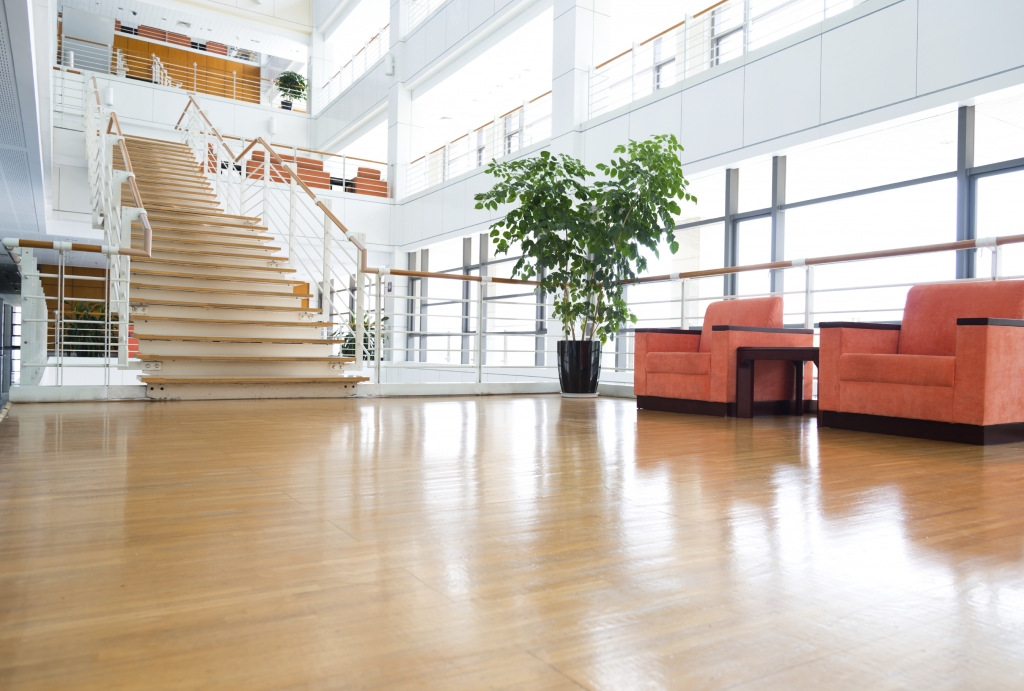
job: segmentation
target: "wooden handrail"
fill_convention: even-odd
[[[128,181],[135,205],[139,210],[139,219],[143,229],[143,247],[140,251],[130,247],[120,248],[118,253],[125,256],[143,256],[148,258],[152,257],[152,229],[149,222],[147,212],[143,203],[123,133],[116,112],[111,112],[105,134],[113,134],[117,137],[118,145],[125,168],[129,176]],[[92,77],[94,94],[97,106],[101,105],[98,83],[96,76]]]
[[[979,245],[977,240],[966,240],[954,242],[915,246],[895,249],[825,256],[813,258],[779,261],[759,264],[684,272],[673,274],[643,277],[626,283],[652,283],[678,279],[721,276],[753,271],[792,268],[822,265],[932,253],[947,251],[959,251],[989,247],[988,243]],[[1024,235],[995,237],[994,243],[999,246],[1013,244],[1024,243]]]

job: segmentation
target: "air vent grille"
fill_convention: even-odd
[[[0,11],[0,145],[20,147],[25,147],[24,135],[21,125],[21,116],[15,84],[13,65],[7,26],[4,14]]]

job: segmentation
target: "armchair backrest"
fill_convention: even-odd
[[[765,298],[756,298],[718,301],[708,306],[703,323],[699,349],[702,352],[710,352],[712,348],[712,327],[716,325],[745,326],[776,328],[783,328],[783,301],[781,297],[769,297]]]
[[[956,323],[958,318],[995,318],[1024,319],[1024,281],[1016,280],[922,285],[912,287],[907,296],[898,348],[900,354],[933,355],[954,356],[956,351]]]

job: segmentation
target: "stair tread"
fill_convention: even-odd
[[[260,362],[317,362],[348,363],[356,361],[354,357],[312,356],[244,356],[238,355],[218,356],[196,355],[162,355],[139,353],[135,356],[140,360],[147,361],[167,361],[171,360],[190,361],[214,361],[218,362],[233,361]]]
[[[322,310],[315,308],[256,305],[192,302],[168,300],[157,300],[147,299],[137,300],[132,297],[131,304],[136,305],[172,306],[185,307],[205,307],[221,309],[255,310],[268,311],[301,312],[306,312],[317,313]]]
[[[277,256],[270,254],[255,254],[214,251],[206,249],[153,247],[154,254],[158,252],[165,254],[183,254],[224,257],[240,259],[245,259],[275,261],[288,262],[287,258]],[[132,247],[135,249],[142,249],[141,244]]]
[[[357,383],[370,381],[370,377],[360,376],[339,376],[333,377],[240,377],[236,378],[224,377],[204,377],[200,376],[190,377],[142,377],[141,381],[148,384],[200,383],[343,383]]]
[[[212,342],[267,344],[327,345],[344,344],[345,339],[314,339],[292,338],[245,337],[229,336],[190,336],[142,334],[135,332],[134,337],[141,341],[175,341],[205,343]]]
[[[262,267],[242,265],[225,265],[221,263],[198,262],[182,259],[169,259],[149,257],[137,257],[132,259],[132,264],[141,263],[150,263],[173,264],[187,266],[198,266],[221,269],[229,268],[233,270],[241,270],[271,272],[282,273],[295,273],[297,270],[293,268],[283,267]]]
[[[169,277],[190,278],[209,280],[267,283],[272,283],[286,285],[299,285],[307,283],[307,281],[292,279],[261,278],[240,276],[213,276],[205,274],[200,274],[180,272],[167,272],[142,269],[138,269],[133,267],[131,271],[135,274]]]
[[[154,241],[173,242],[202,245],[216,245],[220,246],[241,248],[250,247],[256,249],[271,248],[277,250],[282,248],[255,243],[263,243],[273,241],[274,237],[268,236],[240,237],[239,240],[253,240],[257,242],[246,243],[238,242],[230,242],[225,239],[205,239],[190,237],[181,237],[163,234],[171,231],[158,231],[155,227],[152,237]],[[133,239],[142,239],[143,235],[141,232],[137,233],[132,232]]]
[[[169,245],[176,245],[195,246],[198,247],[190,251],[197,252],[203,247],[233,249],[278,252],[282,247],[262,244],[249,244],[225,242],[210,240],[202,240],[190,238],[182,238],[170,237],[154,233],[152,237],[155,251],[159,250],[166,251],[178,251]],[[133,234],[133,240],[138,240],[140,244],[143,238],[142,234]],[[260,258],[264,258],[261,254]]]
[[[301,328],[334,328],[335,324],[331,322],[297,322],[249,320],[214,319],[186,317],[171,317],[140,315],[132,315],[130,320],[134,323],[149,322],[165,322],[207,324],[278,327]]]
[[[197,286],[183,286],[143,283],[138,283],[132,279],[130,286],[134,289],[153,290],[167,290],[189,292],[205,292],[221,294],[255,295],[267,297],[310,299],[315,296],[307,293],[294,293],[237,289],[212,288]]]

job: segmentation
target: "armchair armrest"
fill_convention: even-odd
[[[805,347],[813,345],[813,329],[795,329],[722,325],[713,325],[712,330],[711,369],[710,389],[712,402],[731,402],[735,400],[736,380],[736,348],[749,346],[778,347]]]
[[[989,318],[962,318],[957,320],[954,385],[953,422],[977,425],[988,425],[1024,422],[1024,389],[1019,385],[1024,378],[1024,327],[1024,320]]]
[[[680,329],[652,328],[650,329],[635,329],[634,334],[634,393],[639,396],[646,395],[647,383],[646,356],[648,352],[698,352],[702,329]]]
[[[839,359],[843,353],[897,354],[902,325],[853,322],[822,322],[820,326],[818,395],[819,409],[839,411]]]

